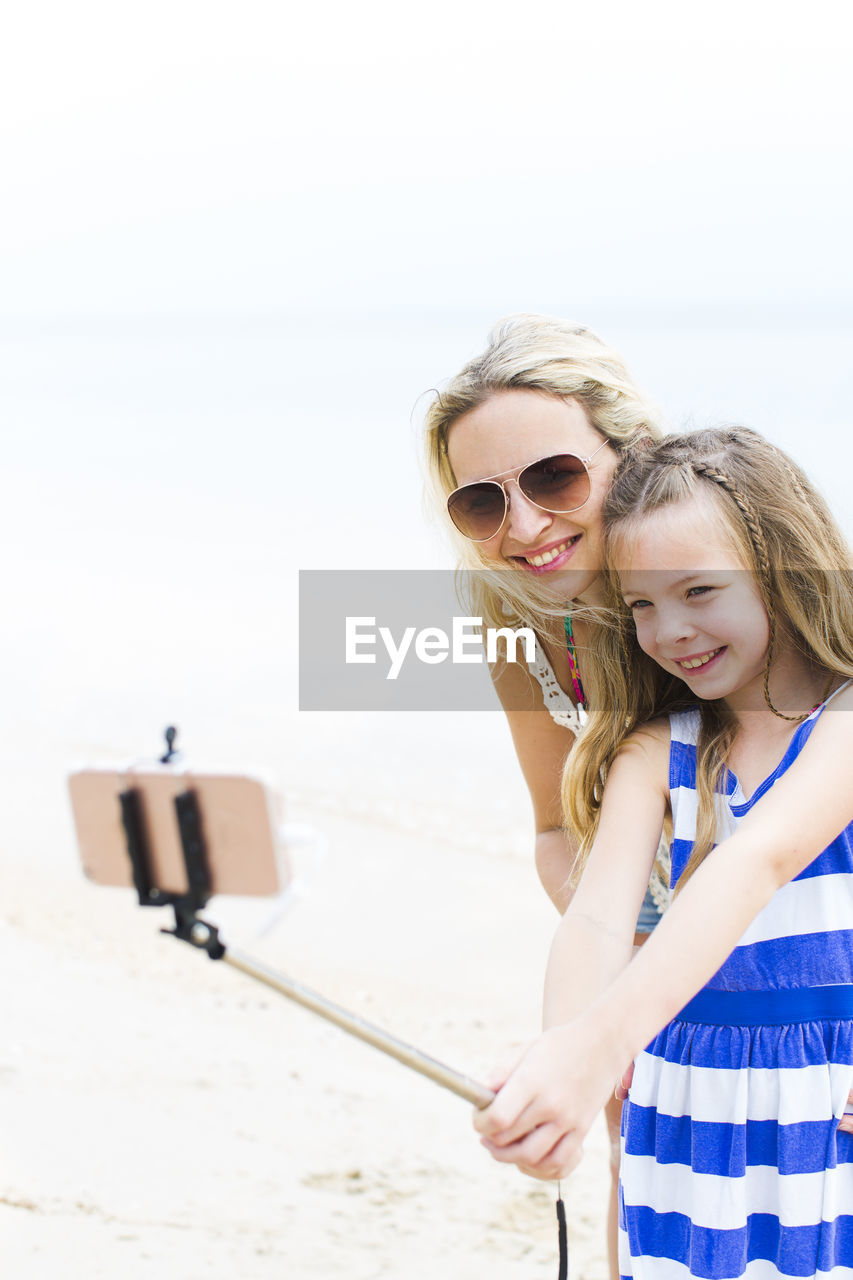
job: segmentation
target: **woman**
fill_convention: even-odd
[[[655,411],[634,384],[619,356],[588,330],[545,316],[515,315],[498,325],[485,351],[469,363],[436,395],[425,420],[427,467],[434,496],[452,524],[462,566],[476,570],[472,611],[492,627],[535,626],[539,659],[532,669],[517,663],[498,664],[492,672],[532,800],[536,831],[535,860],[542,885],[562,914],[571,898],[569,883],[575,851],[561,824],[560,785],[563,767],[584,719],[583,666],[588,660],[589,617],[599,601],[603,555],[601,511],[617,462],[626,451],[660,435]],[[620,1104],[614,1100],[607,1108],[613,1180],[608,1226],[611,1273],[616,1276],[616,1186],[618,1167]],[[636,943],[642,942],[657,922],[668,893],[656,873],[638,921]]]

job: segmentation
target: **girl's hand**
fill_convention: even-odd
[[[530,1048],[535,1044],[535,1040],[530,1040],[523,1044],[516,1043],[514,1047],[505,1050],[498,1058],[490,1073],[483,1076],[482,1080],[486,1087],[497,1093],[501,1090],[508,1079],[519,1065]]]
[[[485,1147],[498,1162],[515,1163],[525,1174],[548,1181],[565,1176],[580,1162],[583,1141],[592,1122],[610,1094],[615,1069],[608,1049],[591,1036],[581,1019],[548,1030],[531,1044],[489,1108],[475,1113],[474,1124]]]
[[[845,1114],[839,1124],[838,1131],[853,1134],[853,1114]],[[853,1090],[848,1094],[848,1105],[853,1107]]]

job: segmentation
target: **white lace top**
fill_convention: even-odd
[[[541,687],[545,706],[552,718],[557,724],[567,728],[577,737],[588,717],[584,708],[575,704],[559,684],[542,646],[537,642],[536,649],[536,660],[529,668]]]
[[[536,643],[536,660],[528,667],[541,687],[545,706],[554,721],[559,725],[568,729],[577,737],[587,720],[587,714],[584,708],[575,704],[559,684],[542,646]],[[663,912],[669,904],[671,895],[668,887],[670,858],[669,849],[662,837],[649,885],[649,892],[659,912]]]

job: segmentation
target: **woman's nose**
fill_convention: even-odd
[[[534,542],[553,520],[553,516],[539,507],[524,495],[516,481],[506,481],[505,489],[508,505],[508,514],[505,532],[516,541],[526,544]]]

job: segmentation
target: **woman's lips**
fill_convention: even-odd
[[[534,573],[544,573],[560,568],[570,558],[581,535],[579,534],[566,539],[530,556],[513,556],[512,558],[521,568]]]

